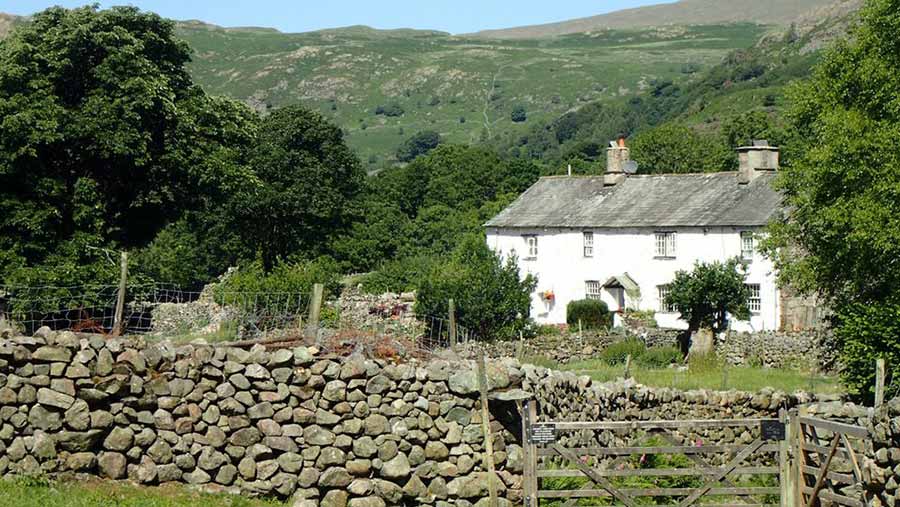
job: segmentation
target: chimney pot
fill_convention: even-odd
[[[739,155],[739,182],[743,184],[747,184],[754,180],[762,174],[768,172],[773,172],[779,170],[779,157],[780,151],[778,147],[770,146],[767,140],[753,140],[750,146],[736,148]]]
[[[607,186],[612,186],[624,181],[626,176],[624,168],[626,163],[630,160],[630,150],[626,145],[624,135],[620,135],[615,142],[610,143],[611,145],[607,150],[607,165],[606,172],[604,176],[604,184]]]

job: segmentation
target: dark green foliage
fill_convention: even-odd
[[[409,162],[422,155],[426,154],[438,146],[441,142],[440,136],[437,132],[431,131],[422,131],[412,136],[402,143],[398,149],[396,155],[398,160],[402,162]]]
[[[209,98],[192,83],[184,65],[190,60],[188,47],[174,36],[175,23],[130,7],[98,11],[94,6],[71,10],[52,8],[36,15],[0,44],[0,261],[0,278],[10,281],[36,278],[26,270],[37,270],[46,282],[82,283],[109,279],[99,248],[129,249],[144,246],[170,221],[180,218],[186,210],[205,210],[209,202],[253,186],[253,180],[239,168],[248,139],[253,135],[255,120],[247,108],[229,100]]]
[[[871,395],[873,359],[881,355],[897,360],[897,330],[893,323],[900,298],[900,269],[896,268],[900,250],[900,146],[896,141],[900,135],[900,53],[897,35],[900,30],[900,7],[895,0],[868,0],[860,14],[860,22],[850,38],[829,50],[809,81],[795,86],[791,92],[791,127],[802,141],[801,155],[780,176],[779,183],[791,212],[786,221],[772,224],[766,250],[774,258],[783,282],[807,292],[817,292],[838,311],[838,333],[843,342],[842,359],[849,366],[844,378],[850,391],[859,398]]]
[[[637,357],[637,363],[641,366],[648,368],[665,368],[673,364],[677,364],[683,362],[684,356],[680,348],[673,346],[663,346],[647,348],[645,352]]]
[[[376,107],[375,114],[378,115],[383,115],[389,117],[397,117],[402,116],[405,112],[403,108],[399,103],[394,102],[386,105],[380,105]]]
[[[645,353],[647,349],[643,342],[634,338],[627,338],[627,339],[615,342],[611,344],[601,352],[599,357],[607,364],[612,365],[624,364],[629,354],[634,362]]]
[[[516,105],[512,110],[510,116],[511,121],[515,123],[519,123],[527,121],[527,112],[526,108],[522,105]]]
[[[441,261],[439,258],[425,255],[407,257],[385,262],[378,270],[366,275],[362,281],[362,288],[366,293],[381,294],[387,292],[399,293],[416,289],[420,286],[428,274],[432,272]]]
[[[259,139],[252,154],[252,164],[262,183],[243,208],[245,229],[255,248],[261,254],[264,266],[267,270],[272,268],[277,260],[298,252],[307,257],[314,257],[325,254],[331,242],[348,229],[360,212],[356,199],[362,190],[365,174],[356,156],[344,143],[341,131],[317,113],[297,106],[291,106],[276,111],[265,118],[260,127]]]
[[[362,204],[365,210],[363,219],[355,223],[347,234],[342,235],[333,245],[335,254],[352,272],[368,271],[388,260],[424,256],[443,256],[452,251],[466,234],[483,234],[482,224],[496,214],[536,180],[540,169],[530,162],[501,160],[496,154],[484,149],[450,145],[441,145],[427,154],[419,157],[406,166],[389,168],[369,180]]]
[[[900,382],[895,380],[895,373],[900,362],[900,301],[893,300],[876,304],[851,303],[838,308],[836,333],[842,350],[841,358],[842,362],[841,377],[851,396],[869,404],[874,400],[875,370],[876,359],[883,358],[886,362],[886,399],[890,399],[900,394]]]
[[[697,262],[691,272],[678,271],[670,286],[666,304],[673,305],[680,314],[681,319],[687,322],[691,331],[707,327],[717,333],[727,329],[729,315],[739,320],[747,320],[750,316],[748,305],[749,292],[744,282],[745,276],[741,262],[737,258],[724,262],[709,263]]]
[[[440,264],[430,271],[418,287],[416,309],[417,315],[443,317],[448,314],[448,299],[455,299],[458,323],[467,328],[479,339],[506,339],[515,337],[519,331],[525,328],[529,317],[531,296],[537,282],[530,276],[520,279],[517,261],[513,258],[504,263],[486,244],[480,234],[464,238],[447,262]]]
[[[631,141],[631,156],[639,165],[639,171],[646,174],[659,173],[681,173],[714,172],[733,168],[737,156],[715,137],[698,133],[692,129],[676,124],[668,124],[638,133]]]
[[[216,286],[216,294],[238,293],[261,294],[301,294],[308,298],[312,293],[314,283],[324,283],[326,296],[337,296],[340,291],[340,282],[341,276],[338,264],[333,259],[322,257],[311,261],[287,262],[278,263],[271,271],[265,271],[261,263],[257,262],[247,265],[228,275],[222,283]]]
[[[567,304],[566,311],[566,320],[571,329],[578,329],[579,320],[583,329],[608,329],[612,323],[612,316],[606,303],[600,300],[588,299],[571,301]]]

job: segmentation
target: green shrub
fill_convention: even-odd
[[[610,327],[612,323],[612,315],[609,311],[608,306],[603,301],[590,299],[571,301],[566,307],[567,321],[568,325],[577,328],[580,319],[583,329],[605,329]]]
[[[325,287],[325,296],[336,296],[340,293],[341,282],[341,275],[338,263],[329,257],[322,257],[312,261],[288,262],[279,263],[268,274],[264,271],[260,262],[255,263],[245,266],[230,274],[214,291],[217,296],[229,293],[285,294],[290,293],[311,294],[314,283],[322,283]]]
[[[558,336],[562,334],[562,331],[559,326],[553,325],[539,325],[536,327],[535,334],[538,336]]]
[[[875,374],[875,366],[878,358],[884,358],[886,362],[886,386],[885,399],[890,399],[899,394],[900,382],[895,382],[891,374],[900,364],[900,301],[896,300],[882,303],[844,305],[837,309],[837,326],[835,330],[841,351],[840,355],[843,366],[841,373],[841,379],[851,397],[861,401],[871,402],[874,398]]]
[[[455,302],[458,323],[471,331],[479,339],[510,339],[529,328],[530,298],[537,282],[530,276],[521,279],[516,259],[511,258],[504,262],[498,255],[489,248],[481,235],[471,235],[465,237],[448,260],[437,265],[427,274],[419,285],[415,309],[417,314],[424,317],[433,316],[444,317],[448,311],[448,300],[452,298]]]
[[[386,262],[376,271],[365,275],[361,282],[363,292],[371,294],[382,294],[388,292],[399,293],[416,289],[426,275],[430,271],[440,262],[436,257],[421,255],[394,260]]]
[[[321,326],[331,329],[336,329],[340,327],[340,309],[335,305],[326,305],[322,307],[320,315],[320,322]]]
[[[642,355],[646,353],[647,349],[644,343],[639,340],[632,338],[627,339],[613,343],[600,353],[600,359],[610,365],[617,365],[625,363],[627,356],[631,356],[633,361],[637,361]]]
[[[673,364],[680,363],[683,359],[683,355],[680,349],[675,346],[650,347],[638,358],[637,362],[642,366],[649,368],[665,368]]]

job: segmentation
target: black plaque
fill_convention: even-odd
[[[531,437],[531,443],[540,445],[544,445],[556,442],[557,438],[557,430],[554,424],[539,423],[532,426]]]
[[[784,423],[779,421],[761,421],[760,426],[760,432],[762,440],[773,441],[781,441],[786,439],[786,428]]]

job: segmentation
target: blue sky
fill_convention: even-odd
[[[434,29],[457,33],[464,33],[491,28],[502,28],[550,22],[595,15],[627,8],[666,2],[670,0],[385,0],[125,0],[115,1],[97,1],[102,7],[129,4],[175,19],[198,19],[224,26],[258,26],[273,27],[286,32],[296,32],[360,24],[383,28],[396,28],[405,27]],[[24,15],[34,13],[52,5],[73,7],[92,2],[84,1],[3,0],[0,4],[0,12]]]

